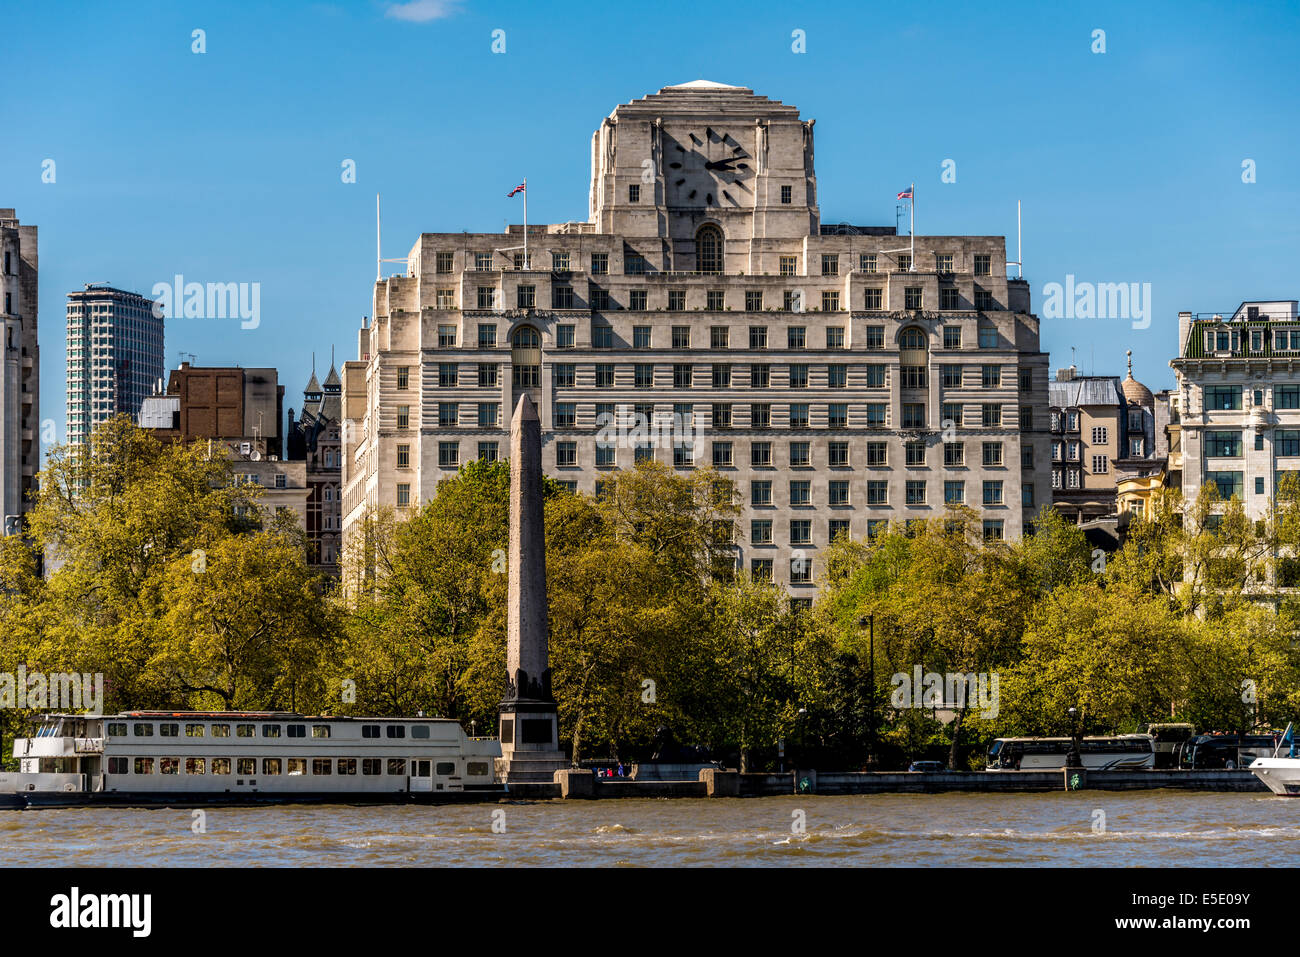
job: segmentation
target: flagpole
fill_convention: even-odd
[[[526,186],[527,182],[526,177],[523,179],[524,193],[524,240],[524,269],[526,270],[530,268],[528,256],[528,236],[527,227],[528,223],[527,212],[528,199]]]
[[[910,254],[911,260],[910,267],[910,271],[916,271],[915,260],[915,185],[913,181],[911,185],[911,195],[909,204],[911,217],[910,223],[911,243],[911,250]]]

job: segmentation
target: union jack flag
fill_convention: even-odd
[[[507,194],[507,198],[511,198],[516,194],[520,192],[524,192],[526,189],[526,184],[522,183]]]

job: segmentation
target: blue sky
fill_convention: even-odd
[[[504,194],[527,175],[532,222],[586,219],[591,131],[616,104],[698,77],[750,87],[816,118],[819,198],[824,223],[893,224],[898,189],[916,181],[919,234],[1004,234],[1014,254],[1016,199],[1024,203],[1025,273],[1040,311],[1046,283],[1076,281],[1150,283],[1154,321],[1144,330],[1123,319],[1043,319],[1043,341],[1055,368],[1075,360],[1083,372],[1123,373],[1125,349],[1133,349],[1136,375],[1154,389],[1171,386],[1178,310],[1225,311],[1245,298],[1295,298],[1300,155],[1294,78],[1300,11],[1288,4],[1087,3],[820,4],[814,9],[790,3],[633,5],[451,2],[170,2],[25,4],[5,12],[4,96],[0,98],[0,203],[41,228],[42,411],[63,437],[65,295],[88,281],[106,281],[145,293],[180,272],[189,280],[261,283],[261,324],[245,331],[235,320],[173,320],[167,329],[167,366],[194,352],[200,363],[278,366],[288,405],[298,408],[314,350],[322,377],[333,345],[340,361],[356,357],[356,329],[372,305],[375,192],[384,196],[384,256],[404,256],[421,231],[494,231],[520,219],[521,205]],[[340,181],[345,159],[356,161],[357,183]],[[956,162],[956,183],[940,182],[946,159]],[[191,52],[195,29],[205,30],[206,53]],[[1094,30],[1105,30],[1105,53],[1092,53]],[[1246,159],[1255,162],[1256,183],[1241,182]],[[55,160],[55,183],[41,182],[46,159]],[[806,35],[806,53],[792,52],[794,30]],[[505,54],[490,49],[497,29],[505,31]]]

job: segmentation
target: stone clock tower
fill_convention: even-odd
[[[753,90],[698,79],[617,107],[593,135],[590,216],[597,233],[662,240],[662,261],[650,263],[658,271],[756,273],[766,241],[818,235],[820,225],[813,154],[813,120],[801,121],[797,108],[753,94]],[[714,238],[725,248],[714,254]]]

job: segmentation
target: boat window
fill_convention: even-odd
[[[362,730],[362,734],[363,738],[376,738],[380,737],[380,729],[378,725],[363,725]]]
[[[436,774],[440,776],[450,776],[455,774],[455,764],[452,762],[438,762],[436,766]]]
[[[262,726],[262,737],[277,738],[281,736],[281,726],[277,724],[276,725],[268,724]]]
[[[205,737],[205,725],[201,724],[186,724],[186,737]]]
[[[406,760],[399,758],[389,758],[387,764],[388,764],[387,771],[389,775],[404,775],[406,772]]]
[[[236,732],[238,737],[253,737],[255,733],[255,726],[251,724],[240,724],[236,726]]]
[[[149,723],[136,723],[133,728],[133,734],[136,736],[148,737],[153,736],[153,725]]]
[[[230,737],[230,725],[226,724],[213,724],[211,727],[211,732],[213,737]]]
[[[252,775],[256,774],[256,758],[239,758],[237,761],[237,773],[241,775]]]
[[[287,736],[293,738],[301,738],[306,736],[306,730],[304,725],[287,725]]]
[[[332,766],[332,760],[328,758],[315,758],[312,764],[312,773],[315,775],[327,775],[331,774]]]
[[[160,736],[174,737],[179,736],[179,725],[175,723],[163,723],[159,725],[159,732]]]
[[[329,738],[331,729],[329,725],[312,725],[312,738]]]
[[[199,758],[191,757],[186,759],[185,769],[186,774],[200,775],[205,774],[206,768],[206,758]]]
[[[268,776],[280,775],[281,771],[281,759],[275,758],[264,758],[262,761],[262,774]]]
[[[127,735],[127,725],[124,723],[109,723],[107,726],[107,733],[110,737]]]
[[[357,768],[357,761],[353,758],[340,758],[338,761],[338,769],[337,773],[341,775],[355,775]]]
[[[428,739],[430,735],[428,726],[422,725],[415,725],[411,727],[411,737],[414,739]]]
[[[289,775],[305,775],[307,768],[307,759],[303,758],[292,758],[287,760],[287,771]]]
[[[362,760],[362,775],[377,775],[381,773],[381,759],[375,758],[366,758]]]
[[[215,774],[227,775],[231,773],[231,759],[227,757],[212,758],[212,773]]]
[[[388,738],[405,738],[405,727],[400,725],[388,725],[386,729],[386,734]]]
[[[148,775],[153,773],[154,759],[146,757],[139,757],[134,759],[134,773],[138,775]]]
[[[485,776],[489,774],[488,764],[485,762],[469,762],[467,765],[467,774],[470,776]]]
[[[125,774],[129,773],[129,759],[125,757],[110,757],[108,763],[108,772],[111,774]]]
[[[180,766],[180,759],[176,757],[165,757],[160,759],[160,773],[165,775],[170,774],[178,774]]]

